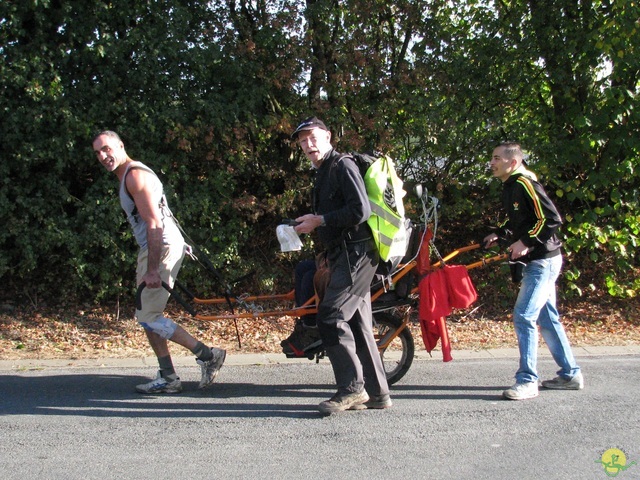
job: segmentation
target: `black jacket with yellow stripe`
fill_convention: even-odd
[[[524,262],[537,259],[550,257],[560,254],[561,242],[555,234],[562,223],[561,217],[555,206],[546,193],[542,185],[528,175],[526,170],[522,169],[515,172],[503,183],[502,202],[508,216],[507,222],[503,226],[503,234],[509,234],[513,242],[520,240],[532,250],[520,260]]]

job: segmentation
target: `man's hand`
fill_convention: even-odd
[[[310,214],[301,216],[294,220],[301,223],[293,229],[298,233],[306,234],[310,233],[322,224],[322,216]]]
[[[514,243],[508,248],[508,252],[510,252],[510,259],[515,260],[526,255],[529,251],[529,249],[520,239]]]
[[[160,288],[162,285],[162,280],[160,275],[158,271],[153,272],[147,271],[143,277],[142,276],[142,281],[146,283],[146,288],[152,288],[150,289]]]
[[[488,235],[483,239],[483,247],[486,249],[490,248],[496,245],[499,239],[498,235],[494,233],[492,233]]]

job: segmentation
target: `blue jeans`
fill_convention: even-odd
[[[559,315],[556,306],[556,282],[562,266],[562,256],[558,255],[554,257],[530,261],[524,268],[523,277],[514,309],[514,325],[520,350],[520,364],[516,376],[516,383],[538,382],[537,368],[538,326],[554,360],[560,368],[557,374],[566,379],[572,378],[580,372],[580,368],[576,363],[566,333],[559,319]]]

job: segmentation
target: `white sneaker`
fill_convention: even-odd
[[[211,349],[213,355],[212,359],[207,361],[197,360],[196,361],[201,368],[202,376],[198,388],[201,389],[208,387],[213,383],[226,358],[226,350],[213,347]]]
[[[575,376],[569,379],[564,378],[559,376],[551,380],[547,380],[542,382],[542,386],[549,389],[570,390],[582,390],[584,387],[584,381],[582,373],[578,372]]]
[[[512,387],[508,389],[503,392],[503,396],[507,399],[512,400],[522,400],[527,399],[534,398],[538,396],[538,382],[528,382],[526,383],[515,383]]]
[[[182,390],[182,386],[179,377],[172,381],[169,381],[161,376],[161,372],[159,370],[155,379],[145,384],[140,384],[136,386],[136,391],[140,393],[150,394],[163,393],[180,393]]]

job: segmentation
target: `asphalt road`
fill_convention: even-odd
[[[580,392],[542,391],[539,398],[520,402],[501,400],[501,391],[511,384],[517,362],[516,358],[464,359],[443,363],[436,358],[416,361],[404,379],[392,388],[393,408],[382,411],[351,411],[322,418],[317,411],[317,404],[333,394],[332,373],[326,360],[318,364],[305,360],[281,365],[225,365],[212,389],[197,392],[198,367],[181,365],[179,371],[186,391],[179,395],[151,396],[136,395],[133,386],[154,375],[153,367],[51,368],[0,371],[0,479],[315,479],[535,479],[609,479],[601,460],[613,447],[625,453],[625,470],[617,471],[619,479],[640,479],[640,354],[580,357],[587,388]],[[540,372],[545,378],[554,376],[555,364],[547,357],[540,360]]]

